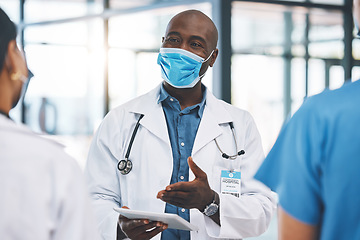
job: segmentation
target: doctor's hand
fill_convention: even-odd
[[[208,183],[207,177],[206,173],[199,168],[193,161],[192,157],[188,157],[188,163],[191,170],[195,174],[195,179],[190,182],[179,182],[169,185],[162,191],[158,192],[157,197],[158,198],[167,203],[180,207],[188,209],[195,208],[202,212],[206,206],[212,202],[214,198],[214,193],[210,187]]]
[[[150,221],[146,219],[129,219],[121,215],[120,214],[118,221],[119,226],[123,233],[125,233],[127,237],[133,240],[142,239],[140,240],[145,240],[150,239],[166,229],[167,229],[168,225],[162,222]],[[124,206],[123,208],[129,209],[128,207]],[[118,236],[120,235],[118,232]]]

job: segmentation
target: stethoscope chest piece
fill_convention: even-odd
[[[145,115],[141,114],[136,124],[131,137],[126,154],[125,155],[125,159],[119,161],[117,167],[121,174],[124,175],[128,174],[132,169],[133,165],[131,160],[129,160],[130,153],[132,145],[134,141],[135,136],[140,125],[140,121],[144,116]]]
[[[235,144],[236,152],[237,153],[233,155],[229,155],[224,152],[223,152],[218,143],[216,139],[216,137],[214,140],[217,147],[221,153],[221,156],[225,159],[235,160],[237,157],[245,154],[245,151],[243,150],[237,150],[237,143],[235,134],[234,127],[232,122],[229,122],[229,125],[231,129]]]
[[[132,163],[130,160],[126,159],[127,160],[123,160],[119,161],[118,166],[117,166],[119,171],[120,171],[121,174],[125,175],[129,173],[132,169],[133,164]]]

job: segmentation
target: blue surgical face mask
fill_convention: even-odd
[[[206,60],[203,58],[195,54],[180,48],[161,48],[158,57],[157,62],[161,67],[161,73],[162,77],[167,83],[176,88],[191,88],[195,86],[198,82],[205,74],[198,76],[203,63],[209,60],[214,51],[214,49]]]

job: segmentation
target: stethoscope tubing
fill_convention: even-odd
[[[229,155],[224,152],[223,152],[218,143],[215,137],[214,140],[217,147],[221,154],[222,158],[227,159],[225,160],[230,160],[230,172],[233,172],[234,170],[234,160],[238,157],[246,153],[245,152],[244,150],[236,150],[238,149],[235,132],[233,122],[229,122],[230,129],[231,129],[235,144],[235,150],[236,154],[232,155]]]
[[[125,157],[126,160],[128,160],[132,146],[137,132],[140,125],[140,121],[144,116],[144,114],[141,114],[137,122],[132,134],[129,144]]]
[[[218,143],[215,137],[214,140],[216,144],[217,147],[221,153],[223,158],[226,159],[235,160],[237,157],[242,155],[246,153],[245,152],[244,150],[237,150],[237,144],[233,122],[229,122],[229,126],[230,126],[235,143],[235,148],[236,154],[232,155],[229,155],[224,152],[223,152]]]
[[[131,171],[132,167],[132,163],[130,159],[129,161],[129,157],[134,140],[137,132],[140,125],[140,121],[144,116],[144,114],[140,114],[140,116],[136,124],[131,137],[124,160],[119,161],[118,166],[119,171],[124,175],[128,174]],[[234,160],[238,157],[246,153],[245,152],[244,150],[237,151],[237,144],[233,122],[229,122],[229,126],[230,126],[235,143],[235,148],[236,154],[232,155],[229,155],[222,151],[215,137],[214,140],[218,149],[222,155],[221,156],[225,159]],[[234,171],[232,165],[230,171]],[[231,160],[231,166],[232,164],[233,160],[232,162]]]
[[[144,114],[141,114],[136,124],[131,137],[124,160],[120,160],[117,165],[118,169],[122,175],[125,175],[129,173],[132,169],[132,167],[133,165],[131,160],[129,160],[129,157],[134,140],[137,132],[140,125],[140,121],[144,116]]]

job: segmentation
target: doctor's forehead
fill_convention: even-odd
[[[187,36],[203,38],[206,42],[212,43],[209,45],[214,45],[213,48],[216,47],[218,35],[216,27],[212,20],[202,12],[195,10],[189,10],[180,13],[174,16],[170,21],[167,27],[166,31],[165,36],[176,33],[178,35],[187,35]]]

